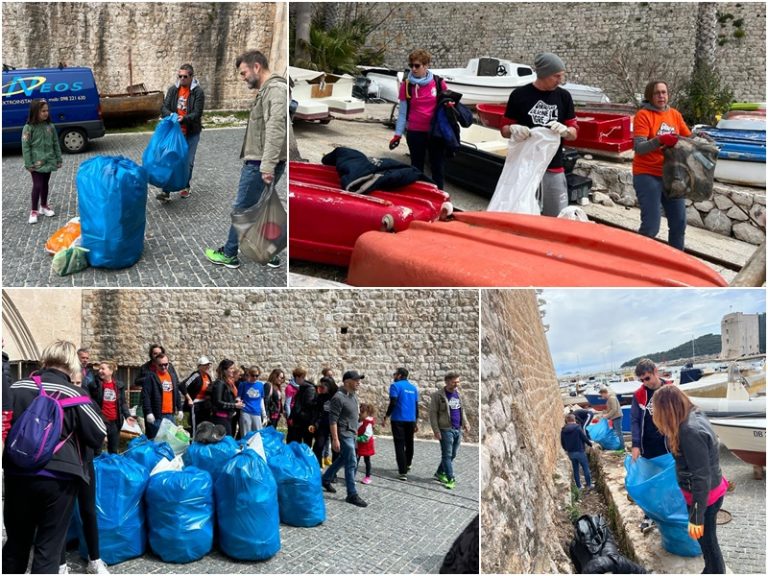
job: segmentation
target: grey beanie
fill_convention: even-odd
[[[565,70],[565,66],[561,59],[555,54],[547,52],[536,54],[534,62],[534,68],[538,78],[544,78],[558,73]]]

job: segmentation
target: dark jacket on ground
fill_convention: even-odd
[[[202,120],[205,99],[204,92],[197,79],[193,79],[190,89],[189,100],[187,104],[187,114],[180,119],[180,123],[187,127],[187,135],[192,135],[201,132],[202,128]],[[161,110],[161,116],[166,117],[176,112],[179,86],[177,81],[177,84],[170,87],[167,92]]]
[[[375,190],[390,190],[402,187],[420,180],[429,182],[433,182],[420,171],[412,166],[387,158],[374,158],[370,159],[363,153],[354,149],[343,147],[339,147],[322,157],[322,164],[335,166],[343,188],[348,191],[363,193],[371,192]]]
[[[154,415],[158,421],[162,415],[162,398],[163,396],[162,383],[157,375],[149,370],[143,382],[142,388],[141,399],[145,418],[150,413]],[[173,387],[173,415],[182,410],[183,398],[175,370],[171,372],[169,366],[169,371],[171,375]]]
[[[70,476],[79,478],[89,484],[90,478],[86,458],[89,449],[94,450],[100,449],[106,436],[106,429],[100,409],[91,401],[86,404],[65,408],[62,432],[62,439],[73,433],[59,451],[55,453],[43,470],[62,477]],[[41,379],[47,394],[61,393],[62,398],[74,398],[86,396],[85,391],[73,385],[69,377],[59,370],[46,368],[36,372]],[[11,387],[11,394],[13,414],[11,425],[15,423],[24,411],[39,394],[39,388],[32,379],[16,381]],[[3,468],[6,475],[30,475],[29,471],[16,468],[9,459],[3,456]]]
[[[121,428],[125,419],[131,416],[129,406],[126,400],[125,388],[125,384],[118,380],[114,380],[116,389],[117,403],[118,410],[117,411],[118,421],[117,419],[118,430]],[[98,378],[88,386],[82,385],[99,408],[101,408],[103,401],[104,393],[103,382]]]
[[[583,452],[585,449],[585,444],[591,446],[592,444],[581,426],[577,423],[571,423],[565,425],[561,430],[561,445],[566,452]]]
[[[705,416],[699,410],[694,410],[689,415],[688,420],[680,424],[679,435],[679,454],[675,455],[677,479],[679,486],[693,495],[693,504],[689,509],[690,522],[699,525],[704,525],[704,516],[710,491],[718,486],[722,480],[722,473],[719,461],[719,440]]]
[[[236,411],[236,397],[235,395],[227,384],[225,380],[217,379],[212,383],[211,394],[211,398],[212,408],[214,415],[218,412],[227,412],[230,416]]]

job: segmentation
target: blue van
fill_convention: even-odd
[[[99,95],[91,69],[82,67],[62,68],[2,70],[2,147],[21,147],[21,131],[26,122],[31,100],[43,97],[49,104],[50,118],[56,127],[58,132],[62,151],[69,153],[78,153],[85,150],[90,139],[105,136],[105,129],[101,114]]]

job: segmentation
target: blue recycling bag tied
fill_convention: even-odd
[[[219,546],[226,555],[239,560],[268,560],[281,549],[277,495],[277,486],[273,475],[265,461],[254,450],[243,450],[229,460],[214,485],[214,491],[218,532]]]
[[[618,450],[621,448],[622,444],[613,429],[609,427],[607,419],[601,418],[598,423],[587,426],[587,431],[591,440],[600,444],[601,447],[607,450]]]
[[[149,542],[152,549],[164,562],[185,563],[200,559],[210,552],[213,546],[214,516],[213,482],[210,473],[195,467],[186,467],[181,470],[160,472],[150,477],[145,497],[146,504]]]
[[[103,453],[94,459],[96,498],[96,512],[99,531],[99,545],[101,558],[109,565],[120,563],[132,558],[142,556],[146,550],[145,512],[143,498],[149,478],[149,471],[136,461],[119,455]],[[84,541],[81,540],[81,556],[83,552]]]
[[[285,444],[284,443],[285,435],[272,426],[267,426],[259,431],[262,437],[263,446],[268,460],[270,460],[273,456],[281,453]]]
[[[221,441],[214,443],[207,444],[205,443],[193,442],[185,452],[182,458],[185,466],[194,466],[210,473],[213,481],[215,483],[220,473],[226,465],[229,460],[239,451],[239,444],[230,436],[225,436]]]
[[[146,222],[147,176],[145,170],[129,159],[123,157],[97,156],[81,164],[76,177],[81,227],[82,248],[88,249],[87,258],[90,266],[114,269],[129,267],[139,260],[143,251]]]
[[[149,472],[164,458],[171,460],[175,458],[175,453],[169,444],[165,442],[157,443],[148,439],[145,435],[143,435],[130,441],[127,450],[122,455],[139,463]]]
[[[662,538],[662,546],[667,552],[686,557],[697,556],[701,554],[699,543],[688,535],[688,512],[686,503],[677,481],[674,457],[669,453],[652,459],[640,458],[633,462],[631,456],[627,455],[624,463],[626,471],[625,483],[628,494],[647,515],[655,521]]]
[[[268,462],[277,483],[277,488],[280,520],[286,525],[301,527],[310,527],[318,525],[325,521],[326,513],[324,501],[320,467],[316,457],[307,445],[302,443],[293,442],[283,447],[280,453],[269,456]]]
[[[160,120],[142,156],[142,164],[147,173],[150,183],[167,191],[174,191],[183,189],[188,183],[189,177],[188,144],[174,113]]]

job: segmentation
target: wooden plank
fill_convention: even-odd
[[[754,245],[731,238],[720,235],[705,229],[694,227],[689,225],[686,229],[686,251],[699,258],[718,262],[722,266],[736,270],[740,270],[758,247]],[[582,207],[591,220],[633,231],[638,231],[640,224],[640,208],[629,208],[618,205],[611,207],[591,203]],[[668,234],[666,219],[662,218],[660,230],[657,238],[666,239]]]

